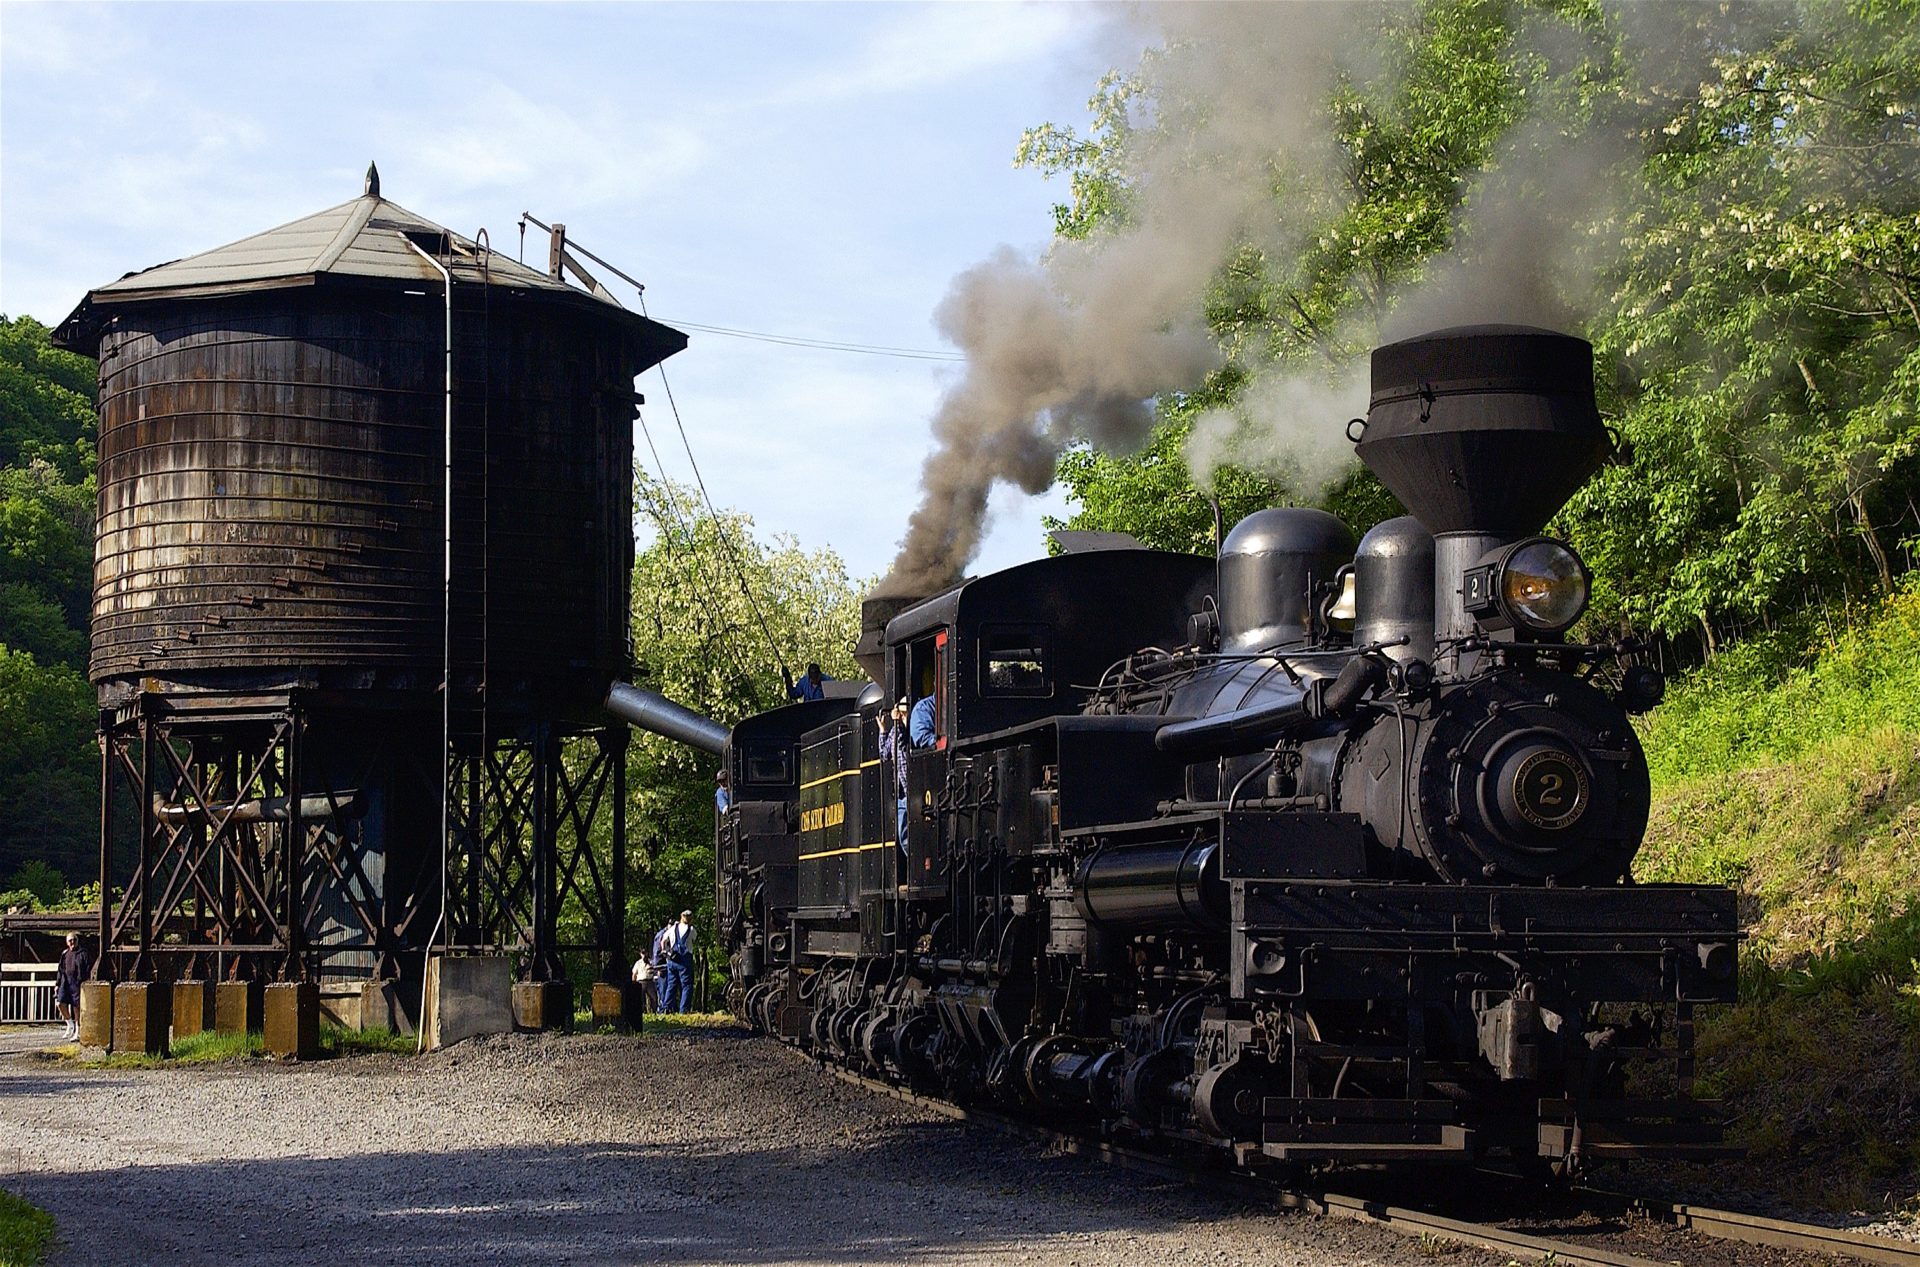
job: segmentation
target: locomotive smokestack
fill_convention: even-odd
[[[1372,354],[1372,392],[1365,430],[1356,453],[1435,537],[1464,532],[1512,538],[1534,534],[1604,462],[1610,444],[1594,400],[1592,348],[1585,340],[1538,328],[1508,325],[1482,325],[1442,330],[1378,348]]]
[[[1535,534],[1605,460],[1611,445],[1594,397],[1592,348],[1585,340],[1543,329],[1510,325],[1483,325],[1442,330],[1378,348],[1372,355],[1372,399],[1357,454],[1433,536],[1435,636],[1441,674],[1470,672],[1474,657],[1461,654],[1456,643],[1481,631],[1465,607],[1462,584],[1465,573],[1498,547]]]
[[[861,603],[861,634],[853,653],[855,660],[873,682],[885,686],[885,630],[888,623],[897,615],[919,602],[920,597],[896,596],[869,596]]]

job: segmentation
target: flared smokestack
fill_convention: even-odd
[[[898,595],[868,596],[861,604],[861,633],[853,653],[855,660],[873,682],[885,686],[885,650],[884,635],[887,624],[900,613],[920,601],[917,597]]]
[[[1583,339],[1538,328],[1510,325],[1482,325],[1446,329],[1377,348],[1372,355],[1372,402],[1356,453],[1433,535],[1468,533],[1511,539],[1536,533],[1602,464],[1612,446],[1594,400],[1592,347]]]

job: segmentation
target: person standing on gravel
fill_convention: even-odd
[[[55,999],[60,1015],[66,1023],[64,1038],[70,1041],[78,1036],[77,1013],[80,997],[80,984],[90,975],[92,960],[90,953],[81,945],[77,934],[69,932],[66,937],[66,946],[59,961],[56,977]]]
[[[666,966],[660,1010],[664,1012],[687,1012],[691,1001],[693,968],[693,928],[691,924],[691,910],[683,910],[677,923],[669,925],[662,933],[662,943],[666,959]]]
[[[650,956],[644,954],[632,964],[631,975],[632,981],[640,990],[646,1006],[653,1010],[658,1010],[658,1003],[654,996],[655,976],[654,965]]]

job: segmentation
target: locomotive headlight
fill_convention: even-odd
[[[1558,633],[1573,624],[1588,606],[1590,575],[1576,553],[1564,543],[1537,536],[1500,548],[1487,556],[1463,575],[1464,608],[1486,629],[1519,627],[1538,633]]]

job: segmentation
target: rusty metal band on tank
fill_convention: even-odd
[[[1592,352],[1583,340],[1526,326],[1443,329],[1375,350],[1369,417],[1350,428],[1359,455],[1411,512],[1355,538],[1333,515],[1286,507],[1256,512],[1227,533],[1218,561],[1096,541],[916,600],[869,599],[858,654],[873,683],[862,697],[800,704],[741,720],[725,752],[735,800],[718,822],[718,901],[738,1012],[753,1025],[863,1072],[961,1102],[998,1105],[1083,1131],[1218,1153],[1242,1165],[1503,1161],[1567,1174],[1612,1159],[1720,1152],[1721,1111],[1693,1094],[1692,1009],[1733,999],[1739,927],[1730,889],[1632,881],[1650,803],[1648,769],[1630,718],[1659,701],[1662,679],[1627,646],[1574,641],[1589,578],[1574,551],[1542,528],[1612,450],[1594,402]],[[879,712],[932,697],[935,741],[906,753],[905,839],[896,843],[895,771],[876,749]]]
[[[102,883],[127,897],[102,915],[103,966],[116,976],[413,976],[436,922],[441,946],[519,951],[522,974],[538,981],[559,973],[558,905],[577,891],[595,923],[589,948],[624,975],[619,878],[582,864],[588,831],[598,825],[624,846],[624,753],[628,732],[599,709],[609,683],[627,673],[635,375],[685,346],[686,336],[439,226],[382,197],[372,170],[362,197],[224,247],[130,275],[92,291],[56,332],[61,344],[99,358],[100,461],[91,676],[99,692],[104,736]],[[443,808],[448,831],[447,893],[441,894]]]

